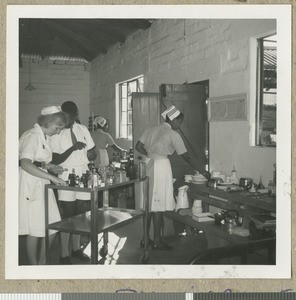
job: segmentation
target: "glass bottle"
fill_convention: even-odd
[[[127,180],[126,170],[126,166],[123,164],[122,163],[120,170],[119,169],[121,176],[120,175],[121,179],[121,182],[123,182]]]
[[[257,189],[262,190],[260,189],[265,189],[265,188],[262,181],[262,176],[260,175],[259,183],[257,187]]]
[[[237,170],[236,172],[235,167],[233,164],[233,169],[231,173],[231,183],[236,184],[238,184]]]
[[[81,182],[83,183],[83,187],[86,188],[87,188],[88,183],[87,174],[85,173],[83,173],[81,177]]]
[[[97,173],[95,168],[93,168],[92,175],[92,187],[97,187],[98,185],[98,180],[99,174]]]
[[[68,178],[69,182],[69,186],[74,187],[75,187],[75,181],[76,177],[75,170],[73,167],[72,172],[73,173],[70,173]]]
[[[89,170],[92,171],[92,170],[95,166],[94,161],[90,161],[88,165]]]
[[[134,159],[133,155],[130,155],[128,165],[127,163],[126,172],[126,177],[131,180],[134,179],[135,179],[134,164]]]

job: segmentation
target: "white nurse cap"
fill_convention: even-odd
[[[166,118],[167,116],[171,121],[177,117],[180,113],[180,112],[173,104],[172,106],[166,109],[161,115],[165,120]]]
[[[57,113],[62,111],[60,106],[52,106],[44,108],[41,111],[41,115],[47,115]]]
[[[107,120],[106,122],[106,119],[100,116],[98,117],[96,117],[93,123],[96,127],[98,124],[102,127],[106,124]]]

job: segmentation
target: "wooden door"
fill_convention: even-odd
[[[132,118],[133,126],[133,142],[134,156],[135,162],[138,162],[141,155],[139,152],[135,150],[135,146],[140,137],[144,131],[147,127],[152,125],[156,125],[160,123],[160,110],[159,93],[132,93],[132,102],[133,120]]]
[[[208,150],[208,127],[206,105],[206,100],[208,97],[208,84],[197,85],[165,84],[160,85],[160,103],[161,107],[160,112],[162,112],[168,107],[173,104],[181,111],[184,113],[184,121],[181,126],[180,130],[178,130],[184,142],[189,154],[197,158],[205,165],[207,164],[206,150]],[[180,182],[185,174],[192,174],[192,170],[182,158],[175,154],[170,157],[173,173],[173,177],[177,179]]]

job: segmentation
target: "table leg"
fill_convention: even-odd
[[[103,193],[103,206],[104,208],[109,207],[109,190],[104,190]]]
[[[143,196],[145,213],[143,217],[143,222],[144,242],[144,251],[141,257],[141,263],[143,263],[144,264],[148,262],[149,256],[149,230],[148,226],[149,210],[149,179],[150,178],[146,177],[146,181],[144,181],[143,186]]]
[[[48,187],[45,187],[45,253],[45,263],[48,264],[49,264],[49,238],[48,221]]]
[[[91,192],[91,263],[94,264],[98,264],[98,242],[97,223],[97,219],[98,199],[98,192],[96,189]]]

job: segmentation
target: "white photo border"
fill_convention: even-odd
[[[12,279],[152,279],[201,278],[205,279],[216,278],[258,278],[262,279],[275,278],[291,278],[291,272],[291,5],[142,5],[58,5],[58,10],[56,5],[7,5],[7,48],[6,141],[6,181],[5,242],[5,279]],[[277,173],[277,195],[282,195],[277,202],[277,218],[276,265],[259,266],[237,265],[208,265],[204,266],[190,265],[116,265],[106,266],[102,265],[40,266],[18,266],[18,188],[18,167],[16,163],[18,155],[18,120],[19,96],[18,92],[19,84],[19,59],[18,22],[19,18],[130,18],[132,17],[157,19],[155,18],[228,19],[277,19],[278,47],[278,99],[282,100],[277,107],[277,147],[276,151]]]

